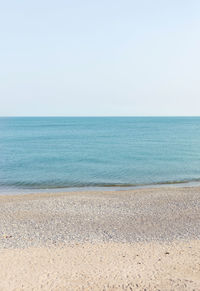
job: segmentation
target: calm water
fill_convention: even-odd
[[[200,181],[200,118],[145,118],[123,117],[93,118],[0,118],[0,192],[36,189],[56,189],[81,187],[132,186],[171,183],[179,183],[187,181]]]

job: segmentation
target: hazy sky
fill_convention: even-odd
[[[65,116],[128,115],[200,115],[200,0],[195,0],[91,0],[31,0],[10,0],[1,2],[0,13],[0,116],[59,115]]]

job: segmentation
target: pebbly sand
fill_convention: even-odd
[[[200,290],[200,188],[191,188],[164,188],[121,191],[67,193],[6,196],[0,196],[0,290]]]

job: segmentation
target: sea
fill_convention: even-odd
[[[117,190],[142,187],[151,187],[189,185],[200,185],[200,117],[0,117],[0,194],[73,191],[80,190],[108,190],[113,189]]]

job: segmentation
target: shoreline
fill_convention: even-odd
[[[57,192],[48,190],[49,191],[45,191],[39,192],[41,191],[28,192],[24,192],[4,194],[4,192],[0,193],[0,204],[2,201],[9,200],[22,200],[24,199],[31,200],[35,198],[37,199],[40,198],[53,198],[65,196],[88,195],[113,195],[121,193],[124,195],[128,194],[132,194],[141,192],[141,194],[151,192],[164,192],[169,191],[171,192],[176,191],[180,192],[181,191],[187,191],[192,190],[192,191],[196,190],[200,192],[200,185],[192,186],[174,186],[174,184],[170,185],[168,185],[162,186],[158,185],[158,187],[151,187],[147,186],[140,188],[141,187],[135,188],[133,188],[121,189],[121,187],[117,187],[117,189],[112,189],[106,190],[102,187],[101,190],[90,190],[86,189],[79,191],[80,190],[68,191],[61,191]]]
[[[123,191],[129,191],[149,189],[170,188],[200,188],[200,181],[194,180],[190,180],[192,181],[168,182],[147,184],[135,185],[125,186],[127,185],[119,185],[95,186],[70,187],[45,188],[33,188],[29,189],[24,188],[20,189],[0,189],[0,197],[3,196],[26,195],[29,194],[33,194],[38,193],[36,194],[51,193],[66,193],[70,192],[74,193],[85,192],[92,192]]]

